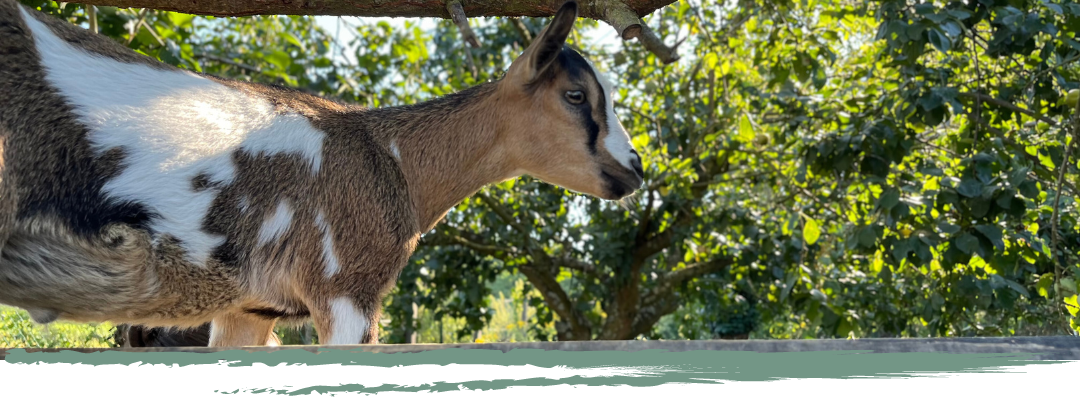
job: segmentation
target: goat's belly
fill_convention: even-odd
[[[188,326],[201,324],[236,303],[239,296],[238,278],[229,269],[213,263],[203,266],[189,263],[177,242],[168,238],[153,240],[146,231],[119,224],[108,226],[98,237],[83,238],[53,227],[44,227],[39,224],[15,231],[0,253],[0,302],[26,308],[38,322],[48,322],[57,318],[76,321],[109,321],[159,325]]]

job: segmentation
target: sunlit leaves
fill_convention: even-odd
[[[821,234],[820,228],[815,220],[808,217],[803,228],[803,237],[807,245],[813,245],[817,241]]]

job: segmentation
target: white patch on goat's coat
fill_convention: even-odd
[[[614,111],[614,103],[612,85],[605,75],[601,74],[590,61],[585,60],[592,70],[604,92],[608,131],[603,141],[604,146],[615,160],[628,169],[634,169],[631,164],[634,157],[633,148],[629,136],[616,115]]]
[[[334,249],[334,245],[331,228],[325,220],[323,213],[320,212],[315,219],[316,226],[319,228],[322,234],[322,244],[323,256],[325,264],[325,276],[329,278],[335,274],[340,270],[340,265]]]
[[[401,161],[401,157],[399,148],[396,144],[396,139],[390,142],[390,146],[389,147],[392,153],[394,158],[399,161]]]
[[[326,343],[330,345],[341,344],[358,344],[362,342],[368,329],[368,321],[364,314],[356,308],[354,302],[348,298],[342,297],[331,300],[330,304],[332,332]]]
[[[293,211],[283,199],[279,203],[274,213],[264,221],[260,229],[257,243],[261,246],[276,240],[287,231],[291,225],[293,218]]]
[[[213,190],[193,191],[192,178],[205,173],[213,181],[229,184],[234,178],[236,168],[231,159],[233,151],[245,151],[254,156],[287,153],[296,154],[308,162],[315,173],[320,169],[324,133],[316,129],[302,116],[295,114],[278,114],[267,100],[248,95],[190,72],[157,69],[141,64],[128,64],[84,51],[61,40],[47,27],[20,8],[23,16],[32,33],[47,79],[69,103],[81,122],[89,129],[88,139],[97,155],[117,147],[124,149],[123,170],[103,186],[102,193],[115,202],[129,201],[143,205],[156,215],[148,226],[156,234],[168,234],[180,239],[190,261],[203,265],[213,249],[224,242],[224,236],[206,233],[200,228],[217,192]]]

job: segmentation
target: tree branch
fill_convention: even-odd
[[[86,8],[87,16],[89,23],[89,30],[94,33],[98,33],[98,20],[96,11],[96,7],[87,4]]]
[[[427,237],[423,240],[422,245],[451,246],[456,245],[464,247],[480,254],[499,258],[499,253],[505,253],[512,252],[511,249],[488,244],[473,235],[467,235],[472,237],[466,238],[464,232],[459,231],[452,235],[440,234],[437,233]]]
[[[196,58],[204,59],[213,61],[232,66],[252,72],[261,74],[263,72],[260,68],[253,66],[241,63],[236,62],[228,59],[208,54],[197,53],[193,55]]]
[[[638,39],[647,50],[657,56],[660,61],[665,64],[669,64],[677,61],[680,57],[677,53],[677,47],[686,39],[679,40],[670,47],[663,43],[662,39],[646,25],[642,25],[641,34]]]
[[[587,274],[596,275],[597,271],[594,265],[576,258],[568,256],[561,256],[552,260],[558,265],[570,269],[580,271]]]
[[[604,16],[603,20],[616,29],[620,36],[624,40],[629,40],[640,36],[644,24],[639,15],[634,12],[627,4],[619,0],[609,0],[604,7]]]
[[[656,285],[643,296],[643,304],[648,305],[653,301],[666,295],[673,292],[676,287],[689,280],[707,274],[722,271],[733,265],[733,259],[729,258],[720,258],[708,261],[692,264],[682,269],[668,273],[659,277],[656,282]]]
[[[676,53],[676,48],[681,42],[677,42],[674,46],[668,47],[641,19],[641,15],[632,9],[628,2],[620,0],[608,0],[603,3],[603,20],[616,29],[620,36],[624,40],[638,39],[648,51],[652,52],[662,63],[667,64],[677,61],[679,57]]]
[[[528,47],[531,43],[533,39],[533,35],[521,20],[517,18],[512,18],[511,23],[515,30],[517,31],[523,42],[523,47]]]
[[[521,233],[526,236],[526,240],[530,240],[530,231],[512,216],[508,210],[499,203],[483,192],[479,192],[475,195],[480,198],[482,202],[495,212],[502,220]]]
[[[541,268],[533,264],[519,265],[519,270],[542,295],[546,304],[554,311],[567,326],[566,330],[559,329],[559,340],[591,340],[591,330],[588,322],[576,309],[566,293],[558,283],[554,276],[544,271],[548,268]]]
[[[675,293],[675,289],[683,283],[691,279],[707,274],[721,271],[731,266],[733,260],[729,258],[722,258],[691,265],[679,270],[671,272],[658,278],[657,285],[643,295],[639,312],[633,323],[633,336],[646,333],[652,329],[660,318],[675,311],[680,307],[681,303]]]
[[[475,48],[480,46],[475,34],[468,26],[466,15],[474,17],[550,17],[562,6],[565,0],[519,0],[510,2],[503,0],[468,0],[463,4],[461,0],[425,1],[347,0],[278,1],[249,0],[83,0],[91,10],[93,5],[126,8],[145,8],[208,16],[231,17],[262,15],[318,15],[333,16],[438,18],[451,19],[456,23],[466,41]],[[677,0],[577,0],[579,4],[579,17],[608,22],[619,31],[624,40],[636,38],[663,63],[671,63],[679,58],[675,51],[678,44],[669,47],[640,19]]]
[[[649,257],[657,253],[670,246],[672,243],[676,227],[684,226],[690,224],[694,219],[694,214],[681,209],[672,213],[675,217],[675,221],[664,231],[656,234],[637,244],[634,254],[634,259],[642,262]],[[697,180],[691,184],[691,201],[699,200],[703,197],[707,190],[708,185],[715,175],[727,172],[727,167],[722,168],[718,167],[714,164],[710,164],[699,176]],[[733,148],[725,148],[725,152],[733,150]],[[656,188],[649,187],[649,190],[655,190]]]
[[[567,325],[567,329],[559,329],[559,340],[591,340],[591,325],[574,307],[567,294],[558,283],[555,277],[560,264],[571,268],[593,269],[591,265],[587,266],[579,260],[573,260],[566,258],[555,259],[544,250],[535,248],[533,241],[530,235],[531,231],[512,216],[509,210],[486,194],[479,191],[476,195],[503,221],[522,234],[525,242],[525,249],[532,259],[532,263],[518,266],[519,271],[540,291],[544,298],[545,302],[560,318]]]
[[[958,94],[961,97],[972,98],[982,102],[993,104],[1010,110],[1016,112],[1024,114],[1053,126],[1059,125],[1058,123],[1052,119],[1044,116],[1036,112],[1022,108],[1012,103],[983,94],[975,92],[962,92]]]
[[[1063,267],[1058,255],[1057,245],[1059,241],[1058,228],[1058,223],[1062,185],[1066,172],[1070,166],[1069,162],[1070,150],[1076,145],[1075,140],[1080,137],[1080,102],[1074,107],[1073,114],[1073,143],[1068,142],[1068,137],[1070,132],[1066,131],[1066,139],[1063,143],[1064,149],[1057,182],[1051,219],[1051,253],[1052,261],[1055,267],[1054,291],[1055,299],[1059,304],[1063,304],[1063,301],[1057,301],[1056,299],[1063,297],[1059,284],[1061,278],[1063,273]],[[1058,306],[1056,308],[1060,317],[1065,318],[1062,307]]]
[[[457,25],[462,36],[465,41],[474,48],[479,48],[480,44],[476,35],[469,25],[467,17],[459,0],[450,0],[447,4],[447,10],[450,12],[453,22]]]
[[[82,0],[83,4],[124,8],[147,8],[191,14],[230,17],[261,15],[314,15],[380,17],[429,17],[450,19],[451,15],[445,1],[330,0],[292,1],[240,0]],[[565,0],[468,0],[463,5],[464,12],[473,17],[550,17],[560,8]],[[677,0],[622,0],[625,5],[639,17],[650,14],[658,9],[675,2]],[[609,0],[579,0],[579,16],[596,20],[603,20]]]

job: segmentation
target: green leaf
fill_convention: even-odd
[[[932,29],[927,31],[929,40],[932,45],[939,51],[943,53],[947,53],[951,49],[952,43],[948,36],[944,33],[937,29]]]
[[[981,198],[975,198],[969,200],[971,215],[977,218],[981,218],[986,215],[989,210],[991,205],[991,201]]]
[[[1030,199],[1035,199],[1039,197],[1040,191],[1038,187],[1036,182],[1032,180],[1027,180],[1020,184],[1019,189],[1021,194],[1026,197]]]
[[[287,69],[292,62],[292,60],[288,53],[280,50],[275,50],[265,55],[264,58],[269,62],[277,67],[282,70]]]
[[[877,237],[876,233],[874,231],[873,227],[869,226],[864,226],[859,230],[858,235],[858,243],[864,247],[870,248],[875,244]]]
[[[1002,278],[1002,279],[1007,286],[1013,290],[1027,298],[1030,298],[1031,296],[1027,289],[1018,283],[1014,281]]]
[[[942,14],[929,14],[924,17],[929,20],[935,23],[939,24],[944,21],[948,18],[948,15]]]
[[[807,245],[813,245],[819,238],[821,233],[818,224],[814,219],[807,217],[803,229],[803,236],[804,240]]]
[[[982,193],[983,183],[975,179],[969,179],[971,178],[962,180],[960,184],[956,187],[957,192],[962,195],[970,198],[979,197]]]
[[[928,175],[942,177],[940,176],[944,176],[944,172],[941,168],[933,167],[927,167],[929,168],[924,168],[919,171],[922,173]]]
[[[1008,181],[1010,185],[1016,187],[1022,183],[1025,179],[1027,175],[1031,168],[1025,167],[1021,167],[1015,169],[1009,174]]]
[[[1003,209],[1007,210],[1011,208],[1014,200],[1013,193],[1010,191],[1006,191],[997,197],[995,201],[996,204]]]
[[[295,46],[303,51],[306,51],[306,46],[299,41],[296,36],[290,33],[284,33],[282,36],[287,42]]]
[[[748,115],[743,114],[740,119],[737,140],[743,143],[750,143],[754,139],[755,135],[754,130],[752,124]]]
[[[167,15],[171,23],[177,27],[185,27],[190,26],[192,22],[196,16],[191,14],[186,14],[173,12],[169,12]]]
[[[968,11],[964,9],[952,9],[947,11],[949,15],[950,15],[959,20],[963,20],[969,18],[972,14]]]
[[[1005,246],[1003,241],[1001,228],[995,225],[979,225],[974,228],[991,242],[999,250],[1004,250]]]
[[[899,203],[899,199],[900,193],[896,188],[888,188],[882,193],[878,203],[879,208],[883,210],[890,210]]]
[[[960,250],[967,254],[971,254],[978,248],[979,244],[978,239],[974,236],[968,233],[964,233],[955,239],[955,243]]]
[[[893,257],[898,261],[905,259],[910,251],[912,250],[912,244],[911,240],[901,240],[894,243],[892,253]]]
[[[957,22],[953,21],[946,21],[940,24],[940,26],[945,32],[947,34],[951,37],[959,37],[962,33],[962,27]]]
[[[944,233],[950,235],[960,231],[960,227],[944,221],[938,223],[938,229]]]
[[[1073,277],[1065,277],[1059,280],[1059,287],[1062,292],[1066,294],[1072,293],[1073,294],[1077,293],[1078,290],[1077,283]]]
[[[918,15],[925,16],[933,15],[936,11],[933,3],[918,3],[913,6],[913,10],[914,9]]]

